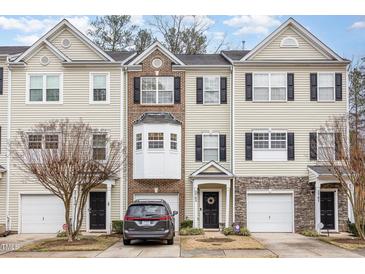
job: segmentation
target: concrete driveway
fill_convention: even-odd
[[[289,233],[253,233],[253,237],[265,245],[265,247],[277,255],[282,258],[363,258],[361,255],[335,246],[330,244],[325,243],[315,239],[303,236],[299,234]]]
[[[0,255],[13,251],[17,249],[26,244],[40,240],[55,237],[55,234],[12,234],[5,237],[0,237]]]
[[[173,245],[168,245],[164,242],[158,241],[137,241],[139,240],[132,241],[132,244],[126,247],[121,240],[106,250],[97,255],[96,257],[117,258],[175,258],[180,257],[180,240],[179,236],[176,236]]]

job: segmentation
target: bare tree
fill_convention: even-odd
[[[322,160],[324,165],[328,166],[330,173],[337,179],[349,200],[352,206],[353,210],[355,224],[358,234],[361,239],[365,239],[365,234],[364,230],[365,226],[365,147],[364,138],[361,138],[354,130],[349,136],[348,131],[348,116],[336,117],[330,120],[321,130],[318,140],[319,147],[318,152],[318,157]]]
[[[174,15],[172,16],[154,16],[154,20],[149,24],[154,27],[158,33],[162,38],[162,42],[166,47],[170,51],[175,54],[198,54],[205,53],[207,48],[207,39],[206,32],[209,28],[208,24],[204,22],[197,16],[182,16]]]
[[[65,222],[67,226],[68,241],[74,241],[80,230],[84,216],[85,206],[90,190],[100,185],[106,180],[117,176],[124,162],[124,151],[120,141],[111,140],[104,131],[94,129],[82,121],[74,122],[67,120],[61,120],[57,121],[51,121],[36,125],[29,131],[19,131],[16,139],[11,145],[11,154],[16,159],[19,166],[22,170],[31,175],[44,187],[62,200],[65,210]]]
[[[94,19],[91,23],[92,28],[88,31],[88,35],[92,38],[93,41],[103,49],[108,51],[112,51],[123,50],[127,49],[133,45],[134,37],[134,33],[137,29],[137,26],[131,23],[131,16],[125,15],[113,15],[109,16],[99,16]]]
[[[138,54],[142,52],[147,48],[153,43],[154,38],[150,30],[146,29],[140,29],[137,33],[134,39],[134,50],[137,51]]]

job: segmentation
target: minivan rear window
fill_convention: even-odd
[[[144,205],[132,205],[128,208],[127,215],[127,216],[131,217],[146,218],[150,218],[162,216],[166,216],[168,214],[166,209],[165,206],[161,205],[150,204],[146,204]]]

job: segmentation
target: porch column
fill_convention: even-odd
[[[193,226],[194,228],[198,228],[199,227],[198,222],[198,186],[194,181],[193,183]]]
[[[230,181],[226,186],[226,212],[225,217],[226,215],[225,222],[225,227],[229,227],[229,215],[230,209],[229,211],[230,207]]]
[[[320,184],[318,180],[316,180],[315,185],[315,230],[318,232],[320,232],[321,228],[319,227],[320,221]]]
[[[111,221],[111,191],[112,185],[111,183],[107,183],[106,201],[106,232],[107,234],[111,234],[111,230],[112,226]]]

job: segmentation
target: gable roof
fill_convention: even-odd
[[[231,178],[235,176],[229,171],[222,166],[220,165],[216,162],[212,160],[201,167],[195,171],[189,176],[192,177],[226,177]],[[215,168],[218,171],[216,172],[204,172],[211,168],[211,167]]]
[[[173,62],[179,65],[184,65],[184,64],[177,56],[172,53],[162,45],[159,41],[156,41],[152,44],[145,50],[133,60],[130,63],[130,65],[136,65],[140,64],[143,60],[155,50],[158,49],[163,53]]]
[[[240,60],[251,51],[249,50],[224,50],[220,53],[228,59],[232,61],[238,61]]]
[[[229,63],[221,54],[177,54],[176,56],[186,65],[230,65],[230,61]]]
[[[113,62],[115,60],[111,57],[94,43],[85,35],[72,25],[67,19],[64,19],[61,21],[39,39],[30,47],[14,60],[14,62],[18,62],[23,60],[27,55],[32,53],[45,41],[59,30],[64,27],[68,27],[69,30],[79,38],[87,45],[97,54],[102,57],[106,60]]]
[[[25,51],[30,47],[28,46],[0,46],[0,55],[11,55],[23,53]]]
[[[290,25],[304,36],[313,46],[327,55],[338,61],[348,61],[341,57],[321,41],[294,19],[291,17],[281,25],[274,31],[262,41],[247,54],[240,59],[240,61],[244,61],[248,60],[263,49],[271,41],[283,30]]]
[[[134,123],[135,124],[142,124],[140,123],[149,124],[158,124],[165,123],[176,124],[180,125],[182,123],[176,119],[171,113],[165,112],[145,112],[147,113],[143,113]]]

